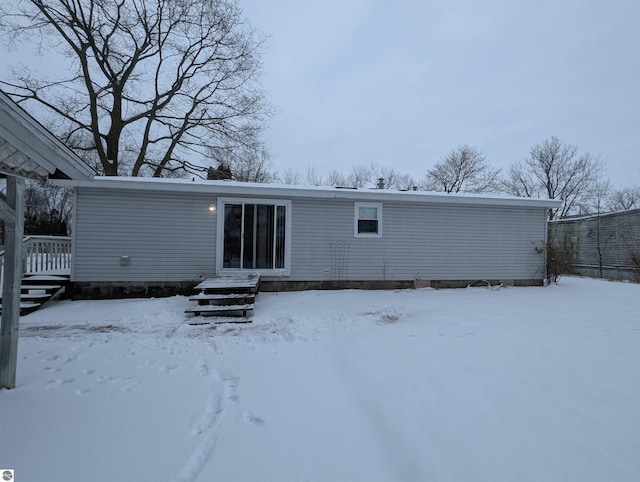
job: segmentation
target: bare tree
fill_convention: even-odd
[[[372,171],[370,167],[362,165],[355,165],[350,172],[347,177],[347,183],[350,187],[361,188],[373,183],[374,183],[372,175]]]
[[[36,235],[60,235],[64,236],[68,234],[68,224],[70,220],[72,208],[72,194],[70,190],[41,181],[28,181],[25,187],[25,234]]]
[[[331,170],[327,176],[326,180],[326,184],[330,186],[340,186],[344,187],[349,185],[346,177],[342,172],[335,170]]]
[[[64,236],[68,234],[72,210],[72,190],[53,185],[45,181],[26,181],[24,195],[25,208],[24,231],[26,235],[53,235]],[[4,241],[4,221],[0,221],[0,246]],[[6,195],[6,182],[0,185],[0,195]]]
[[[395,168],[391,167],[382,166],[376,163],[372,163],[370,167],[372,175],[372,182],[377,184],[377,180],[381,178],[384,179],[385,185],[388,188],[392,188],[400,190],[410,190],[419,184],[409,175],[398,172]]]
[[[606,206],[608,210],[614,212],[632,209],[640,207],[640,188],[636,187],[630,187],[619,189],[611,192],[607,200]]]
[[[474,147],[465,144],[459,146],[453,150],[427,171],[427,189],[449,193],[465,192],[472,193],[480,193],[497,191],[499,187],[498,178],[500,171],[492,168],[487,161],[485,155]]]
[[[385,187],[401,190],[410,190],[419,185],[409,174],[400,174],[393,168],[389,168],[373,163],[369,166],[361,165],[354,165],[348,175],[341,171],[335,169],[330,171],[325,178],[316,172],[315,167],[309,166],[306,173],[305,180],[306,184],[360,188],[376,186],[380,178],[384,179]],[[287,184],[294,184],[300,182],[300,176],[292,171],[288,168],[281,180]]]
[[[604,259],[609,242],[615,237],[615,232],[604,228],[601,215],[605,212],[605,203],[610,191],[609,181],[605,179],[600,179],[595,182],[592,189],[591,208],[591,212],[596,212],[594,228],[589,230],[587,237],[594,239],[596,251],[598,259],[599,277],[603,278]]]
[[[318,174],[314,167],[310,165],[307,169],[305,176],[305,180],[306,184],[311,185],[318,186],[323,184],[322,175]]]
[[[219,148],[210,149],[210,155],[218,164],[217,172],[228,172],[228,176],[221,177],[244,182],[255,182],[262,183],[271,182],[277,179],[277,175],[273,163],[269,154],[265,149],[257,150],[253,147],[249,148],[241,148],[240,150],[228,148],[227,149]]]
[[[531,149],[529,157],[510,166],[507,172],[507,179],[504,183],[504,188],[506,192],[519,196],[528,197],[544,197],[550,199],[558,199],[562,201],[562,205],[558,208],[550,210],[549,219],[563,218],[589,204],[593,198],[596,184],[604,175],[604,162],[588,153],[578,154],[577,147],[563,142],[554,136],[540,144],[536,145]]]
[[[32,102],[44,107],[52,114],[58,132],[75,150],[94,152],[105,175],[119,175],[125,163],[129,174],[163,176],[168,172],[205,170],[198,165],[211,145],[253,146],[268,110],[257,82],[260,71],[260,53],[263,43],[243,17],[236,0],[130,0],[114,1],[76,0],[25,0],[0,6],[0,27],[11,42],[31,41],[41,45],[55,45],[69,62],[68,74],[60,78],[38,79],[27,70],[15,71],[15,80],[1,83],[18,102]]]
[[[507,193],[520,197],[534,197],[538,191],[540,183],[535,178],[533,173],[527,164],[519,163],[520,162],[512,164],[507,170],[506,177],[502,182],[502,190]]]
[[[290,185],[296,185],[301,184],[301,178],[299,172],[295,171],[289,166],[283,173],[280,179],[282,183]]]

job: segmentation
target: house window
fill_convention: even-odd
[[[218,221],[219,236],[218,241],[218,270],[248,270],[262,272],[266,274],[273,273],[287,274],[289,269],[289,249],[290,237],[289,216],[291,205],[289,201],[226,199],[220,199],[218,213],[222,214]]]
[[[354,237],[382,237],[382,203],[365,203],[355,202],[354,219]]]

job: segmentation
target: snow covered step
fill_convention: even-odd
[[[185,313],[192,313],[198,316],[203,314],[212,315],[233,312],[242,312],[245,317],[248,310],[253,310],[255,304],[244,304],[242,305],[202,305],[185,310]]]
[[[51,295],[46,293],[37,293],[39,294],[31,293],[23,293],[20,297],[21,301],[32,301],[36,302],[40,301],[41,302],[48,301],[51,297]]]
[[[22,280],[22,285],[45,284],[61,284],[65,283],[69,281],[69,276],[49,275],[26,275]]]
[[[192,319],[188,324],[194,326],[217,324],[230,323],[238,324],[247,323],[252,323],[252,319],[248,317],[227,317],[217,316],[215,317],[207,317],[206,319],[203,317],[199,317]]]
[[[27,274],[21,281],[20,291],[21,295],[20,314],[25,315],[34,312],[69,285],[69,275],[55,275],[37,274],[33,275]],[[0,297],[0,307],[2,302]]]
[[[37,284],[39,285],[22,284],[21,289],[22,292],[35,291],[56,291],[62,288],[62,285],[58,284],[51,285]]]
[[[33,302],[21,302],[20,305],[20,315],[23,316],[37,310],[37,309],[41,307],[41,303]],[[2,311],[2,304],[0,304],[0,314]]]
[[[190,301],[197,301],[200,306],[217,306],[234,305],[253,304],[255,301],[255,294],[246,293],[246,294],[233,293],[225,294],[208,294],[200,293],[189,298]]]
[[[206,279],[193,288],[198,291],[210,291],[243,290],[250,290],[256,293],[259,282],[259,275],[254,274],[243,276],[224,276]]]
[[[259,275],[252,273],[229,276],[222,276],[206,279],[194,287],[195,294],[188,299],[197,302],[198,306],[187,309],[185,313],[201,316],[217,317],[211,322],[218,323],[247,323],[252,321],[247,316],[247,312],[254,309],[255,300],[259,287]]]
[[[189,300],[193,301],[212,300],[240,299],[255,298],[255,294],[249,293],[239,293],[217,294],[212,294],[200,293],[189,298]]]
[[[22,302],[21,301],[20,306],[21,309],[26,308],[31,308],[40,306],[40,304],[39,303],[29,302]],[[2,304],[0,304],[0,311],[2,307]]]

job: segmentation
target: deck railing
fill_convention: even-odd
[[[26,236],[23,241],[23,274],[46,272],[49,271],[66,271],[70,269],[71,261],[71,238],[59,236]],[[0,250],[0,285],[1,287],[4,273],[4,250]]]

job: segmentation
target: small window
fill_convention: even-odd
[[[382,203],[355,203],[354,224],[354,237],[382,237]]]

